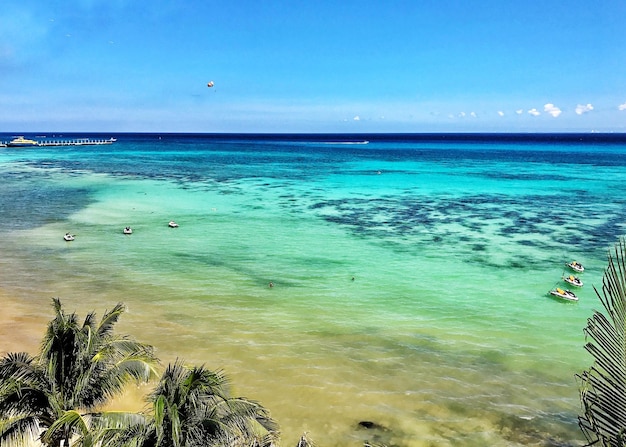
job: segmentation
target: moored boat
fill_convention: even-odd
[[[75,236],[69,233],[66,233],[64,236],[64,240],[67,241],[73,241],[75,238]]]
[[[170,221],[168,224],[169,227],[172,228],[177,228],[179,225],[174,221]]]
[[[578,301],[578,297],[572,292],[571,291],[566,289],[562,289],[557,287],[549,292],[552,295],[559,298],[570,301]]]
[[[132,232],[133,232],[131,227],[128,226],[124,228],[123,233],[126,234],[132,234]]]
[[[575,271],[579,273],[580,273],[584,272],[584,268],[583,265],[576,261],[572,261],[568,263],[566,263],[566,266]]]
[[[563,276],[563,280],[571,285],[575,286],[576,287],[582,287],[583,283],[581,279],[573,275]]]
[[[35,140],[29,139],[24,138],[24,136],[17,136],[6,144],[7,147],[25,147],[38,146],[39,143]]]

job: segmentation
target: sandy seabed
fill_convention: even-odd
[[[29,306],[22,303],[10,293],[6,291],[0,290],[0,299],[3,304],[0,314],[0,354],[4,355],[10,352],[27,352],[34,355],[37,352],[48,321],[52,318],[49,310],[47,308],[48,317],[42,314],[34,314]]]

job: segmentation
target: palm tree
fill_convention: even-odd
[[[167,368],[155,389],[148,397],[148,401],[151,406],[151,413],[145,416],[143,421],[133,424],[123,429],[108,430],[101,439],[102,443],[110,447],[188,447],[211,446],[240,447],[270,447],[278,436],[278,427],[270,417],[268,411],[258,403],[242,398],[234,398],[229,395],[228,382],[223,373],[211,371],[203,367],[187,367],[177,360],[174,364],[170,364]]]
[[[588,341],[584,348],[594,357],[594,364],[577,377],[581,380],[580,393],[584,414],[579,417],[579,424],[590,446],[594,444],[605,447],[626,446],[626,242],[622,237],[615,247],[615,256],[608,255],[608,267],[605,271],[602,282],[602,293],[594,289],[606,312],[595,311],[592,317],[588,319],[587,325],[584,331]]]
[[[94,443],[89,428],[102,415],[94,412],[112,397],[118,394],[129,381],[146,381],[155,376],[155,367],[158,361],[154,356],[152,347],[135,341],[128,337],[114,335],[113,328],[126,308],[120,302],[97,323],[95,313],[89,313],[81,325],[76,314],[65,314],[59,299],[53,298],[55,318],[49,323],[38,355],[34,357],[26,353],[9,353],[0,360],[0,445],[24,445],[33,439],[38,439],[46,446],[53,447],[68,446],[73,437],[86,447]]]

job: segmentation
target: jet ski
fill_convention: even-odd
[[[557,287],[549,292],[552,295],[561,299],[567,300],[570,301],[578,301],[578,297],[572,292],[571,291],[566,289],[562,289]]]

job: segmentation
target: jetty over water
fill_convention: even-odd
[[[103,139],[78,138],[72,139],[47,139],[42,141],[29,139],[25,139],[22,135],[9,141],[0,141],[0,147],[25,147],[48,146],[71,146],[94,145],[106,145],[111,144],[117,141],[115,138]]]
[[[38,142],[38,146],[69,146],[92,145],[103,145],[115,143],[116,139],[114,138],[109,139],[84,139],[62,140],[50,140]]]

